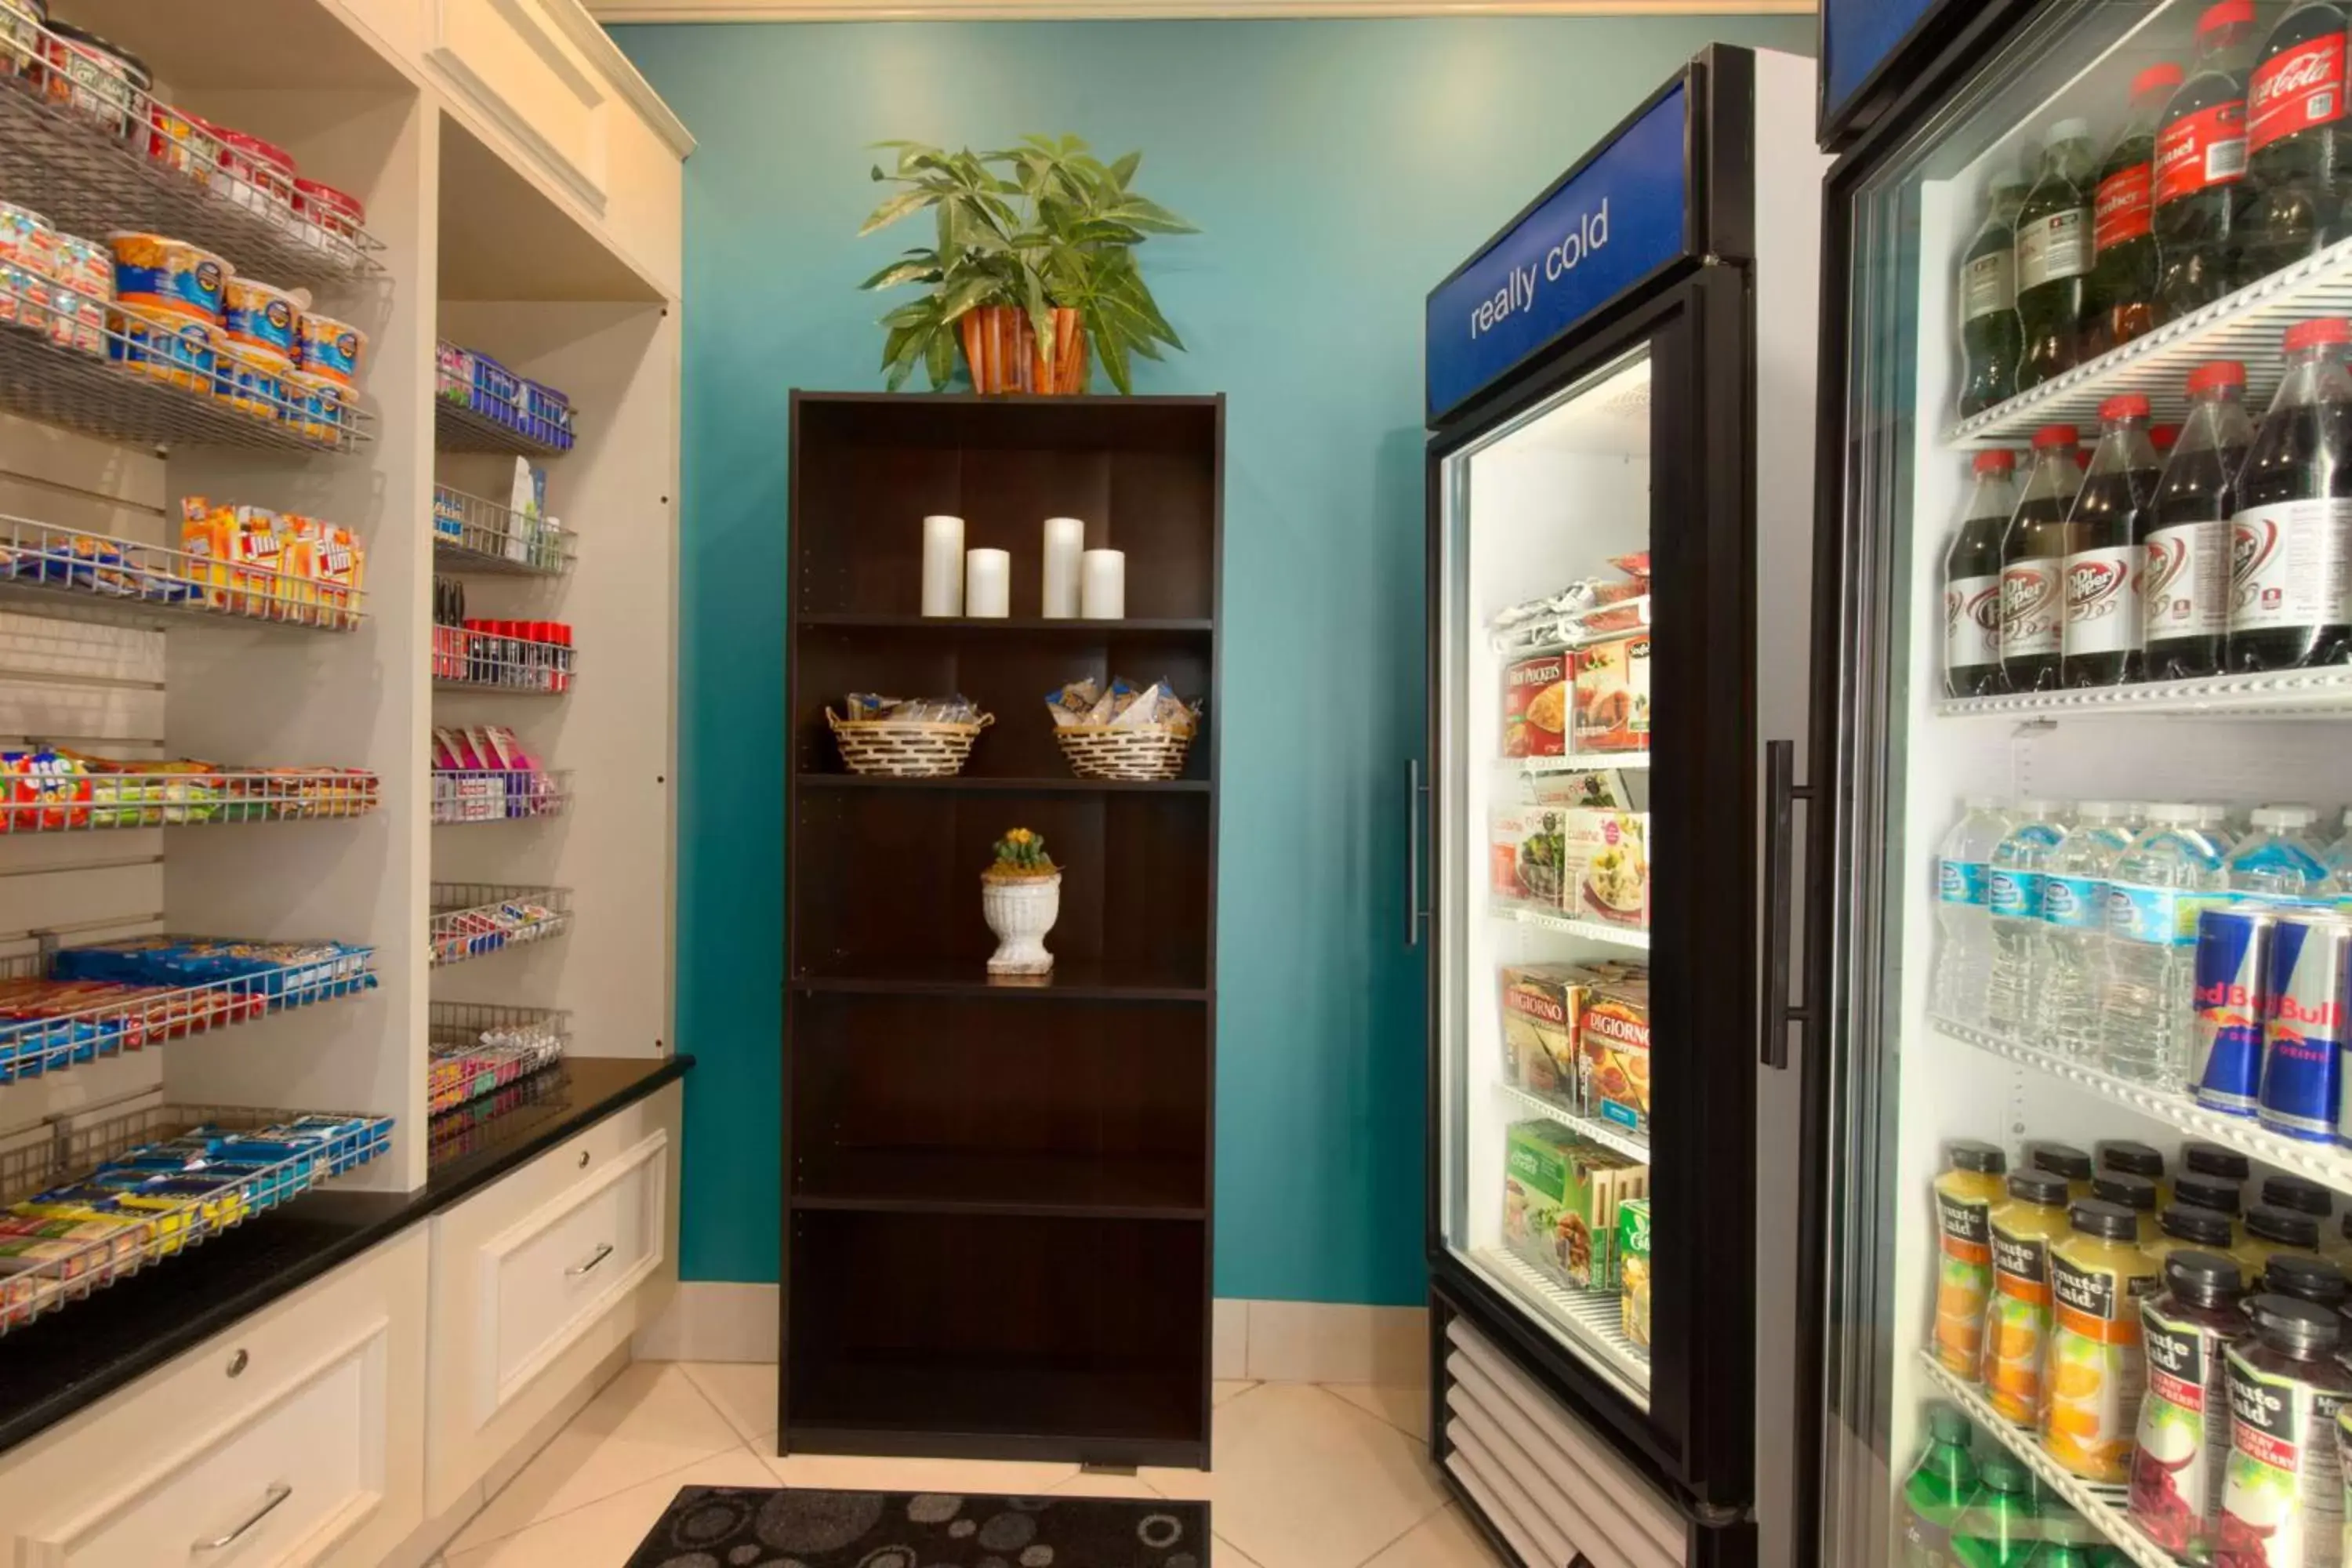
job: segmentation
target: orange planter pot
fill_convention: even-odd
[[[1018,393],[1067,395],[1084,393],[1087,381],[1087,346],[1077,310],[1056,307],[1051,313],[1054,353],[1049,362],[1025,312],[1013,306],[991,306],[973,309],[960,320],[965,359],[976,392],[986,394]]]

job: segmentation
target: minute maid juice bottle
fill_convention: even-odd
[[[2030,1170],[2011,1173],[2006,1184],[2010,1199],[1991,1211],[1990,1224],[1995,1284],[1983,1336],[1981,1372],[1990,1404],[2004,1418],[2021,1426],[2032,1427],[2039,1422],[2043,1363],[2051,1325],[2049,1257],[2052,1242],[2067,1233],[2068,1184],[2055,1172]]]
[[[2352,1373],[2334,1359],[2340,1333],[2335,1312],[2296,1299],[2265,1294],[2252,1301],[2256,1337],[2230,1350],[2228,1379],[2232,1417],[2232,1447],[2226,1467],[2216,1561],[2229,1568],[2311,1568],[2340,1563],[2345,1511],[2336,1435],[2343,1409],[2352,1394]]]
[[[1998,1146],[1979,1142],[1957,1140],[1946,1146],[1949,1168],[1934,1184],[1939,1230],[1939,1258],[1934,1338],[1937,1361],[1955,1375],[1972,1383],[1979,1380],[1986,1313],[1991,1291],[1992,1273],[1989,1217],[1991,1205],[2001,1197],[2005,1156]]]
[[[2134,1432],[2146,1379],[2139,1304],[2158,1284],[2155,1266],[2138,1243],[2138,1217],[2130,1208],[2095,1198],[2072,1205],[2072,1232],[2051,1251],[2054,1322],[2048,1359],[2041,1435],[2043,1448],[2067,1470],[2098,1485],[2119,1485],[2128,1479]]]

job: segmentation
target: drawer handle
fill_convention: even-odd
[[[566,1278],[577,1278],[584,1276],[593,1271],[610,1257],[614,1250],[614,1244],[603,1244],[583,1262],[566,1268]]]
[[[288,1483],[278,1482],[270,1486],[260,1507],[233,1530],[217,1537],[194,1542],[192,1550],[199,1552],[216,1552],[231,1546],[249,1532],[291,1497],[293,1489]]]

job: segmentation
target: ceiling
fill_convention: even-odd
[[[1589,16],[1811,15],[1815,0],[585,0],[589,11],[604,22],[675,22],[1213,17],[1217,18],[1471,15]]]

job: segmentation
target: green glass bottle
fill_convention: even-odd
[[[1989,1456],[1979,1467],[1980,1489],[1953,1521],[1951,1533],[1952,1560],[1962,1568],[2021,1568],[2042,1542],[2033,1501],[2032,1478],[2022,1463],[2008,1454]]]
[[[1901,1568],[1954,1568],[1951,1538],[1953,1521],[1978,1489],[1978,1468],[1969,1447],[1973,1433],[1966,1416],[1953,1406],[1938,1404],[1928,1406],[1928,1445],[1905,1483],[1900,1527]]]

